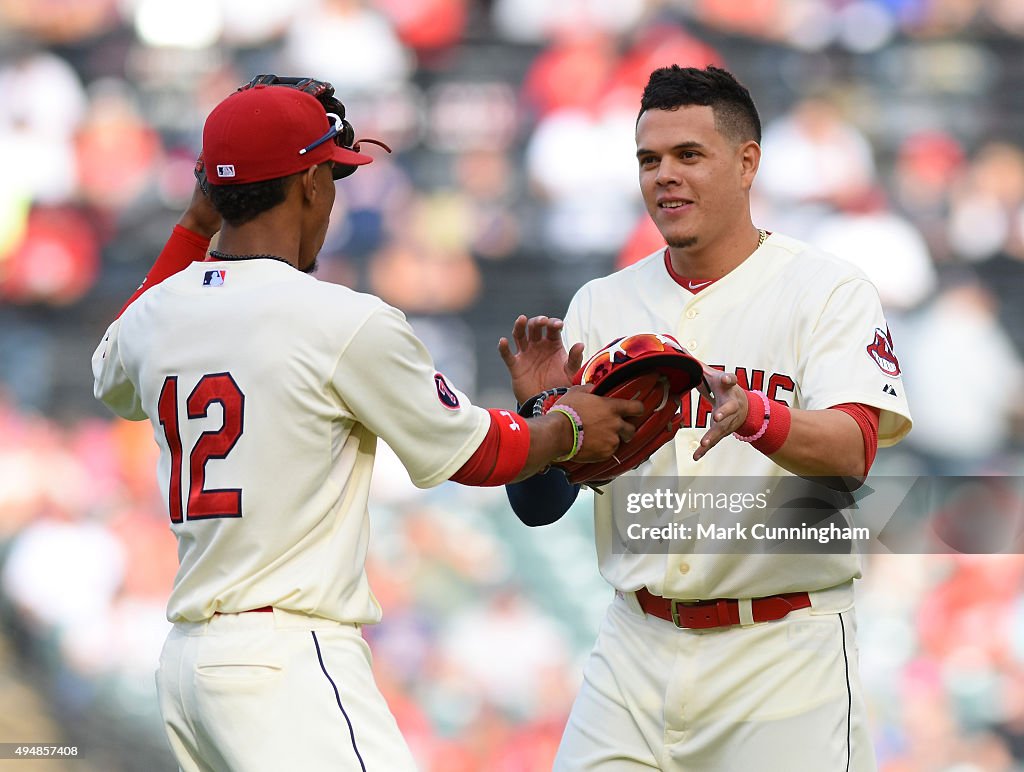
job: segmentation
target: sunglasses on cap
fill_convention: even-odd
[[[304,155],[327,141],[332,140],[340,147],[359,153],[361,142],[368,142],[384,148],[388,153],[392,152],[390,147],[381,141],[370,139],[355,141],[353,126],[334,112],[325,113],[333,125],[323,135],[299,151],[299,155]],[[336,180],[346,177],[353,173],[358,167],[332,162],[332,178]]]

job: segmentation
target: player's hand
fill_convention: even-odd
[[[560,337],[564,323],[560,319],[543,316],[528,318],[521,314],[514,323],[512,335],[516,350],[514,354],[508,338],[502,337],[498,344],[498,351],[510,373],[513,392],[520,403],[545,390],[557,387],[567,387],[582,364],[583,343],[575,343],[567,353]]]
[[[222,219],[210,200],[197,181],[194,188],[192,197],[188,207],[179,220],[178,224],[195,233],[207,238],[211,238],[221,229]]]
[[[556,404],[571,407],[579,416],[583,424],[584,436],[582,448],[573,460],[585,463],[609,460],[622,442],[631,440],[637,428],[625,419],[643,414],[644,408],[642,401],[595,396],[591,393],[593,386],[572,386],[568,393],[561,397]]]
[[[701,458],[724,438],[730,435],[742,426],[747,417],[748,405],[744,389],[738,385],[736,376],[731,373],[726,373],[705,367],[704,374],[707,386],[702,385],[698,387],[702,395],[711,401],[713,408],[711,425],[700,441],[700,445],[693,455],[695,461]]]

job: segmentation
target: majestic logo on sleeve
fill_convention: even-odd
[[[218,269],[214,270],[205,271],[203,283],[204,286],[218,287],[224,285],[226,277],[226,269]]]
[[[439,373],[435,373],[434,378],[435,384],[440,402],[446,407],[453,410],[458,409],[460,405],[459,399],[452,388],[448,384],[443,375]]]
[[[887,327],[884,333],[880,328],[876,328],[873,342],[865,349],[885,375],[895,378],[901,374],[899,362],[894,352],[891,335]]]

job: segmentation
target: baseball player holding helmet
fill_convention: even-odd
[[[587,284],[574,296],[564,320],[520,317],[499,345],[520,403],[541,391],[568,385],[585,352],[595,352],[617,338],[644,333],[670,334],[703,363],[709,399],[684,394],[681,425],[672,439],[636,470],[610,482],[593,502],[599,569],[615,590],[556,756],[556,770],[730,772],[756,769],[783,772],[863,772],[876,769],[857,672],[853,580],[861,575],[857,554],[779,554],[750,547],[743,555],[703,549],[623,550],[615,539],[632,519],[617,491],[671,482],[679,490],[815,476],[864,479],[879,447],[897,443],[912,426],[899,368],[876,289],[857,268],[785,235],[759,230],[752,222],[748,195],[760,161],[760,118],[747,90],[724,70],[669,67],[653,71],[642,97],[636,132],[640,187],[649,214],[669,246],[623,270]],[[514,510],[527,525],[543,525],[563,515],[579,490],[554,470],[507,488]],[[678,517],[707,523],[715,514],[693,505]]]
[[[158,475],[178,544],[180,566],[167,607],[172,626],[161,656],[157,683],[169,744],[184,770],[411,770],[414,761],[376,684],[360,626],[382,618],[364,569],[368,538],[367,498],[378,436],[393,448],[418,486],[430,487],[449,479],[468,485],[500,485],[533,473],[556,459],[603,462],[635,431],[627,419],[643,412],[640,402],[591,395],[589,385],[572,389],[537,419],[476,407],[439,372],[401,313],[377,298],[307,276],[324,241],[335,193],[335,181],[373,160],[362,152],[329,83],[264,76],[223,100],[206,119],[194,200],[144,282],[106,332],[93,357],[96,395],[124,419],[150,420],[160,452]],[[220,229],[218,248],[206,254],[211,236]]]

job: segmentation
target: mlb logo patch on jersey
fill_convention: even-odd
[[[204,286],[218,287],[224,285],[226,278],[226,269],[214,269],[214,270],[205,271],[203,283]]]
[[[434,379],[439,399],[444,406],[450,409],[454,410],[459,408],[460,404],[458,397],[446,381],[443,375],[439,373],[435,373]]]

